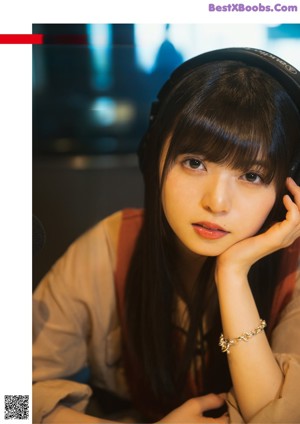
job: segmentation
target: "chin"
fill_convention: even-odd
[[[212,257],[216,257],[220,255],[226,250],[230,247],[222,248],[201,248],[193,246],[186,246],[186,247],[192,254],[203,257],[203,256]]]

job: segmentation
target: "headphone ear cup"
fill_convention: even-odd
[[[147,143],[149,138],[149,135],[148,130],[141,139],[140,142],[137,152],[139,167],[142,173],[144,173],[145,167],[145,159],[146,155],[145,152]]]
[[[292,161],[292,165],[290,171],[290,175],[299,186],[300,184],[300,140],[297,142],[299,143],[294,154],[294,160]]]
[[[142,138],[141,138],[139,146],[137,152],[138,157],[139,167],[142,173],[144,173],[146,157],[146,148],[150,138],[150,133],[149,135],[150,130],[158,112],[159,106],[159,101],[157,100],[153,102],[152,102],[150,110],[148,126],[147,130]]]
[[[298,161],[294,166],[292,170],[292,171],[291,175],[295,182],[299,185],[300,185],[300,161]]]

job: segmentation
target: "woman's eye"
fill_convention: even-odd
[[[263,183],[263,178],[257,173],[253,172],[249,172],[243,175],[243,179],[244,179],[248,182],[258,184]]]
[[[201,160],[194,158],[188,158],[183,161],[183,165],[188,168],[191,169],[196,170],[200,170],[205,169],[205,168]]]

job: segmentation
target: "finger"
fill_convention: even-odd
[[[294,222],[294,225],[297,225],[297,223],[300,223],[300,212],[299,208],[295,202],[293,201],[289,195],[285,195],[283,198],[283,202],[286,209],[287,210],[286,219]]]
[[[294,180],[290,177],[288,177],[286,181],[286,185],[288,189],[293,196],[295,200],[295,202],[298,206],[300,209],[300,188]]]
[[[285,195],[283,198],[283,203],[286,209],[286,215],[284,220],[275,224],[271,227],[268,230],[265,234],[271,237],[265,239],[266,243],[270,242],[274,244],[274,249],[287,247],[295,241],[300,235],[300,211],[289,195]],[[261,247],[263,248],[263,242]],[[271,251],[268,253],[272,253]]]
[[[227,393],[225,392],[221,392],[223,393],[218,393],[218,397],[219,396],[225,401],[227,398]]]
[[[288,212],[292,212],[293,210],[297,211],[298,209],[296,204],[295,204],[290,196],[290,195],[287,194],[283,196],[283,203],[287,211]]]
[[[207,395],[196,398],[198,401],[200,409],[200,412],[202,412],[213,409],[216,409],[220,407],[224,404],[225,400],[220,396],[212,393]]]

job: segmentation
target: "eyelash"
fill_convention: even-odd
[[[257,178],[260,180],[256,182],[257,181],[250,181],[246,179],[247,182],[255,184],[264,184],[264,177],[260,174],[256,172],[250,171],[246,173],[241,177],[246,177],[247,175],[250,176],[250,175],[255,177],[255,179]]]
[[[189,157],[191,158],[186,158],[182,161],[182,165],[187,168],[190,169],[194,170],[198,170],[200,168],[194,168],[189,164],[188,166],[188,163],[191,163],[193,161],[197,162],[199,166],[202,165],[204,169],[205,170],[206,170],[205,165],[204,165],[202,160],[194,157]]]
[[[200,159],[193,157],[187,157],[189,158],[185,158],[182,160],[182,164],[184,167],[193,171],[205,171],[206,169],[202,159]],[[262,175],[258,172],[252,171],[248,171],[241,176],[241,179],[245,180],[247,182],[254,184],[265,184],[263,175]],[[198,166],[194,168],[194,167],[190,166],[192,161],[196,162]],[[247,177],[251,176],[255,178],[255,181],[250,181]]]

